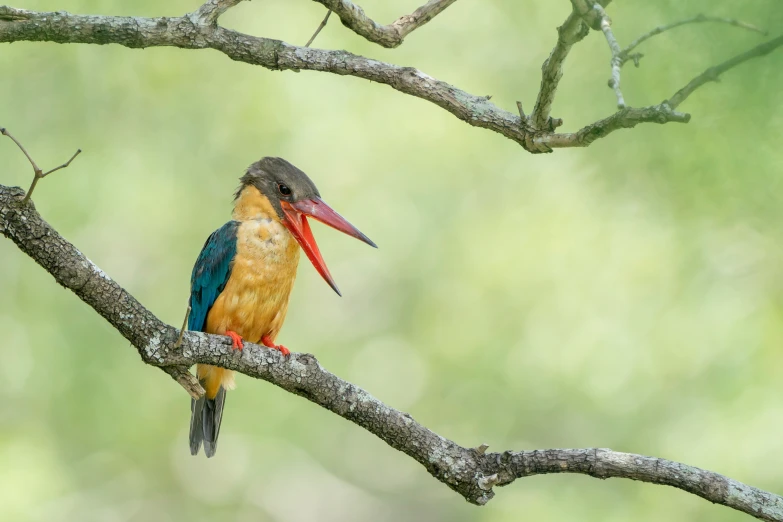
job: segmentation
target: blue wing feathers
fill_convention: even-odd
[[[198,257],[192,273],[190,302],[191,310],[188,321],[188,330],[204,331],[207,314],[228,281],[231,273],[232,263],[236,253],[237,229],[240,224],[236,221],[230,221],[209,236]]]

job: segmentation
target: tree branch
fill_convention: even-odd
[[[585,474],[599,479],[622,478],[676,487],[705,499],[743,512],[761,520],[776,521],[783,519],[783,497],[757,489],[716,473],[680,463],[664,459],[614,451],[604,448],[560,449],[497,453],[491,454],[497,464],[498,485],[505,485],[506,481],[538,474],[561,473],[574,473]]]
[[[229,337],[187,331],[181,337],[178,329],[163,323],[43,220],[31,202],[23,203],[24,192],[18,188],[0,185],[0,233],[11,240],[55,278],[56,282],[72,291],[106,320],[137,349],[143,362],[161,368],[185,388],[191,396],[197,397],[204,392],[187,368],[196,363],[216,365],[267,381],[294,394],[301,396],[363,428],[423,465],[431,475],[474,504],[483,505],[494,496],[493,487],[508,485],[518,478],[547,473],[578,473],[600,478],[618,477],[672,486],[763,520],[783,522],[783,498],[715,473],[667,460],[600,449],[557,449],[515,452],[487,453],[485,444],[473,449],[463,447],[431,431],[408,415],[386,405],[365,391],[325,370],[311,354],[293,353],[286,359],[276,350],[246,342],[243,351],[233,351]]]
[[[574,133],[553,134],[547,137],[545,144],[553,148],[574,147],[584,147],[588,146],[597,139],[605,137],[616,130],[632,128],[641,123],[654,123],[663,124],[671,122],[688,123],[692,117],[688,114],[674,111],[667,102],[658,105],[640,108],[627,107],[604,119],[586,126]]]
[[[391,24],[384,26],[380,25],[367,16],[362,8],[348,0],[313,0],[320,3],[339,16],[344,25],[366,39],[387,48],[398,47],[409,33],[424,25],[457,0],[430,0],[411,14],[403,16]]]
[[[756,32],[757,32],[767,37],[768,32],[749,23],[735,19],[712,16],[707,16],[702,13],[694,17],[659,26],[639,37],[621,51],[620,55],[623,64],[632,58],[638,65],[638,59],[642,56],[640,53],[632,54],[630,53],[643,42],[657,35],[674,28],[684,25],[696,23],[713,22],[726,24]]]
[[[728,70],[749,60],[758,57],[766,55],[783,45],[783,35],[761,44],[722,63],[708,69],[703,73],[693,79],[684,87],[672,96],[667,102],[670,107],[675,108],[679,105],[698,88],[708,82],[717,81],[720,76]]]
[[[43,41],[63,43],[116,44],[131,48],[170,46],[186,49],[214,49],[234,60],[275,70],[310,70],[357,77],[387,85],[396,90],[434,103],[470,125],[494,131],[518,143],[530,153],[551,152],[553,148],[583,146],[620,128],[628,128],[643,122],[685,122],[688,118],[680,114],[669,114],[662,105],[620,111],[575,133],[558,134],[554,130],[562,120],[550,118],[549,112],[562,71],[562,64],[571,46],[584,37],[586,28],[601,22],[589,14],[595,10],[588,7],[588,0],[572,0],[574,10],[561,28],[558,43],[543,68],[542,86],[533,114],[527,119],[496,106],[485,96],[475,96],[413,68],[386,63],[338,50],[325,50],[294,46],[278,40],[248,35],[220,27],[210,21],[241,0],[209,0],[197,13],[177,18],[154,18],[75,15],[64,12],[34,12],[0,5],[0,42]],[[750,58],[766,54],[783,44],[778,37],[708,71],[674,96],[668,105],[671,110],[703,83]],[[445,2],[431,1],[410,16],[417,17],[418,25],[407,25],[410,31],[446,7]],[[607,5],[609,0],[600,0],[598,5]]]
[[[589,34],[589,27],[584,23],[580,14],[574,8],[562,26],[558,27],[558,40],[550,55],[542,66],[542,78],[538,95],[533,111],[528,120],[535,129],[550,130],[548,124],[550,117],[551,109],[557,90],[558,85],[563,73],[563,65],[572,46],[580,41]]]
[[[593,8],[600,18],[600,27],[608,43],[611,53],[611,62],[612,75],[608,83],[610,87],[614,90],[617,100],[617,107],[622,110],[626,106],[622,92],[620,88],[620,73],[622,65],[621,49],[615,37],[611,28],[611,20],[603,8],[595,1]]]
[[[388,85],[398,91],[430,101],[472,125],[496,131],[524,145],[527,132],[520,128],[519,117],[490,103],[486,97],[473,95],[432,77],[412,67],[404,67],[373,60],[344,51],[325,50],[294,46],[278,40],[251,36],[217,26],[197,25],[190,17],[170,18],[153,18],[76,15],[63,12],[35,12],[0,6],[0,42],[31,41],[48,41],[60,43],[117,44],[132,48],[145,48],[159,46],[170,46],[188,49],[216,49],[234,60],[275,70],[311,70],[353,76]]]

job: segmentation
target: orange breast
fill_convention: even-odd
[[[276,219],[258,219],[241,222],[237,234],[237,250],[229,280],[207,315],[205,332],[225,335],[225,331],[234,331],[251,343],[259,343],[264,335],[274,340],[282,326],[286,315],[290,294],[294,283],[299,256],[299,246],[284,226]],[[220,385],[227,389],[234,388],[233,372],[213,367],[199,366],[199,377],[215,390],[206,389],[208,397],[213,397]]]

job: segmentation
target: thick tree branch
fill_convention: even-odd
[[[409,33],[424,25],[457,0],[430,0],[411,14],[403,16],[391,24],[384,26],[380,25],[367,16],[362,8],[348,0],[313,0],[322,4],[331,11],[338,15],[344,25],[368,40],[384,47],[391,48],[398,47]]]
[[[551,130],[549,124],[551,109],[563,71],[563,65],[571,47],[589,34],[589,27],[584,23],[580,14],[574,9],[563,24],[558,29],[558,40],[550,55],[542,66],[542,78],[538,95],[533,111],[528,119],[530,123],[535,129]]]
[[[586,25],[600,24],[600,20],[591,16],[593,1],[573,0],[574,10],[563,28],[555,50],[545,65],[542,90],[532,117],[526,120],[491,103],[487,96],[475,96],[411,67],[403,67],[355,55],[346,51],[325,50],[294,46],[278,40],[251,36],[217,26],[209,21],[240,0],[212,0],[203,6],[204,16],[188,15],[177,18],[153,18],[75,15],[64,12],[45,13],[0,6],[0,42],[43,41],[62,43],[116,44],[131,48],[170,46],[188,49],[214,49],[234,60],[275,70],[310,70],[357,77],[387,85],[400,92],[421,98],[439,106],[472,126],[489,129],[517,142],[530,152],[551,152],[553,148],[585,146],[617,129],[628,128],[643,122],[686,122],[687,116],[668,112],[664,105],[622,110],[575,133],[558,134],[554,131],[560,121],[550,118],[549,111],[562,70],[562,63],[571,45],[583,38]],[[695,89],[716,75],[755,56],[762,56],[783,44],[782,38],[776,38],[723,64],[698,81],[694,80],[668,103],[669,110],[674,108]],[[430,2],[419,10],[443,8],[443,4]],[[597,4],[606,5],[608,1],[602,0]]]
[[[664,459],[614,451],[603,448],[561,449],[497,453],[491,454],[498,466],[498,485],[504,485],[506,480],[540,474],[557,473],[579,473],[602,479],[613,478],[624,478],[679,488],[717,504],[722,504],[762,520],[779,521],[783,518],[783,497],[754,488],[713,472]]]
[[[47,41],[61,43],[116,44],[131,48],[143,48],[159,46],[171,46],[188,49],[215,49],[225,54],[231,59],[275,70],[313,70],[353,76],[388,85],[397,90],[432,102],[472,125],[496,131],[524,145],[527,132],[520,127],[519,117],[495,106],[485,96],[475,96],[429,76],[414,68],[394,65],[355,55],[345,51],[334,51],[294,46],[278,40],[256,37],[223,28],[196,24],[190,17],[172,18],[152,18],[75,15],[63,12],[51,13],[40,13],[0,6],[0,42],[31,41]]]
[[[579,473],[602,479],[616,477],[672,486],[763,520],[783,522],[783,498],[709,471],[662,459],[598,449],[559,449],[495,453],[486,453],[486,444],[473,449],[463,447],[427,429],[408,414],[389,407],[362,389],[337,377],[321,367],[315,356],[294,352],[287,359],[276,350],[247,343],[242,351],[233,351],[229,337],[187,331],[180,339],[180,330],[163,323],[43,220],[31,202],[25,203],[22,189],[0,185],[0,232],[51,274],[59,284],[69,289],[104,318],[135,347],[145,363],[162,368],[195,397],[204,392],[186,368],[196,363],[217,365],[266,381],[307,399],[362,427],[423,465],[431,475],[473,503],[483,505],[494,496],[493,487],[508,485],[518,478],[547,473]]]

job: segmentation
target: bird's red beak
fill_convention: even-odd
[[[358,239],[377,249],[377,245],[350,223],[336,212],[319,198],[315,198],[303,200],[292,203],[281,201],[281,206],[285,217],[283,222],[305,252],[307,256],[318,272],[337,294],[341,295],[322,257],[307,220],[306,216],[309,216],[340,231]]]

